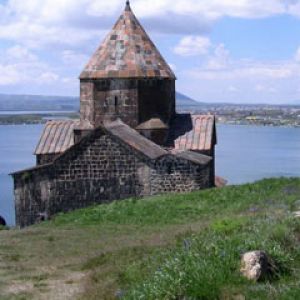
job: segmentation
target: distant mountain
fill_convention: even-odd
[[[59,111],[63,110],[66,111],[77,111],[79,108],[79,102],[78,98],[74,97],[49,96],[27,95],[12,95],[0,94],[0,110],[5,110],[20,111],[20,110],[27,111],[50,111],[48,110]]]
[[[188,107],[196,107],[202,105],[203,103],[195,101],[195,100],[185,95],[178,92],[176,92],[176,96],[177,106],[181,108]]]
[[[14,95],[0,94],[0,110],[23,111],[79,111],[79,97],[48,96],[28,95]],[[194,108],[202,104],[183,94],[177,92],[176,95],[177,102],[177,106],[179,110],[183,109]]]

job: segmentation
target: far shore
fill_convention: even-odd
[[[79,119],[79,112],[65,111],[28,111],[21,110],[23,111],[4,111],[0,111],[0,125],[38,125],[45,124],[48,120],[59,119]],[[216,114],[218,124],[231,125],[259,126],[266,127],[266,126],[273,127],[289,127],[300,128],[300,118],[297,120],[286,118],[274,119],[270,118],[266,119],[258,118],[251,118],[238,116],[235,118],[233,114],[229,118],[222,115]],[[197,112],[196,114],[201,114],[201,112]]]

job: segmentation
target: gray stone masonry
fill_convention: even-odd
[[[172,192],[187,192],[211,187],[210,163],[203,165],[169,154],[155,159],[151,159],[103,129],[97,129],[56,159],[52,163],[13,174],[15,186],[16,220],[18,225],[22,227],[27,226],[48,218],[60,212],[66,212],[96,204],[106,203],[131,197],[139,197]]]

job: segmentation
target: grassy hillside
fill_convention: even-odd
[[[97,206],[58,216],[52,221],[20,231],[16,230],[0,231],[0,299],[176,299],[300,299],[300,220],[294,218],[293,212],[300,209],[300,179],[273,179],[242,186],[235,186],[186,194],[161,196],[141,200],[131,199],[106,205]],[[252,283],[245,280],[239,275],[239,265],[240,255],[247,250],[265,250],[274,258],[279,268],[278,274],[268,282]]]

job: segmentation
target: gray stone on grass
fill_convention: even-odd
[[[272,259],[263,251],[254,251],[243,254],[241,261],[241,270],[240,270],[243,276],[250,280],[257,281],[270,277],[275,273],[276,269],[275,265]]]

